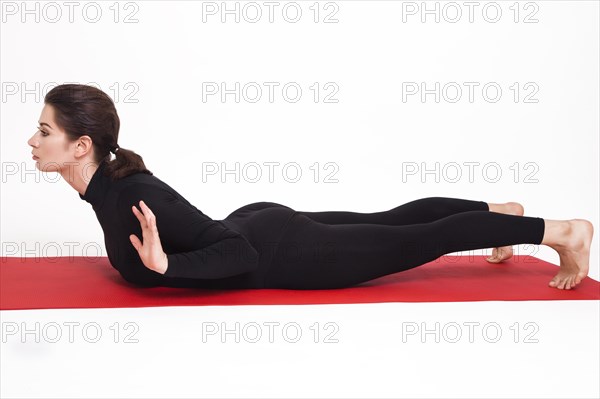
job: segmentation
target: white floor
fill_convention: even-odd
[[[443,397],[600,398],[600,301],[493,301],[489,302],[268,306],[223,306],[5,311],[0,312],[2,327],[0,397],[266,397]]]

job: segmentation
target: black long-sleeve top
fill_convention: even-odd
[[[136,173],[114,181],[104,173],[106,162],[102,161],[90,180],[84,195],[79,194],[80,198],[91,204],[104,233],[104,239],[108,257],[111,264],[128,282],[144,286],[162,286],[216,288],[261,288],[267,271],[272,260],[285,227],[295,212],[291,208],[277,204],[264,202],[250,204],[236,210],[223,220],[213,220],[199,210],[173,189],[154,175],[143,173]],[[156,222],[162,247],[168,258],[168,267],[164,275],[146,267],[128,237],[133,233],[143,242],[142,229],[139,221],[132,211],[134,205],[141,211],[139,200],[144,201],[156,216]]]

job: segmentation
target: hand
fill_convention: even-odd
[[[132,234],[129,237],[134,247],[137,251],[144,265],[148,268],[162,274],[166,272],[168,265],[168,259],[162,248],[156,223],[156,218],[148,206],[143,201],[139,201],[143,214],[138,210],[135,205],[132,208],[133,212],[140,222],[144,242],[142,243],[136,235]]]

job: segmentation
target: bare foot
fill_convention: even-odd
[[[492,250],[492,255],[485,260],[489,262],[490,263],[500,263],[505,260],[511,258],[513,255],[513,250],[512,246],[505,246],[503,247],[497,247]]]
[[[493,206],[490,206],[490,211],[506,214],[522,216],[524,215],[524,209],[522,205],[516,202],[509,202],[504,204],[493,204]],[[492,249],[492,255],[485,260],[491,263],[499,263],[513,256],[513,246],[504,246]]]
[[[571,289],[580,283],[587,275],[589,271],[589,256],[591,243],[593,235],[593,225],[589,221],[582,219],[569,220],[569,228],[567,232],[568,236],[564,244],[555,248],[559,254],[560,262],[560,270],[549,283],[549,286],[560,289]]]

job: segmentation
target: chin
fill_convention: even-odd
[[[36,166],[40,171],[45,172],[59,172],[59,169],[58,169],[56,164],[51,162],[52,163],[43,163],[38,159],[36,162]]]

